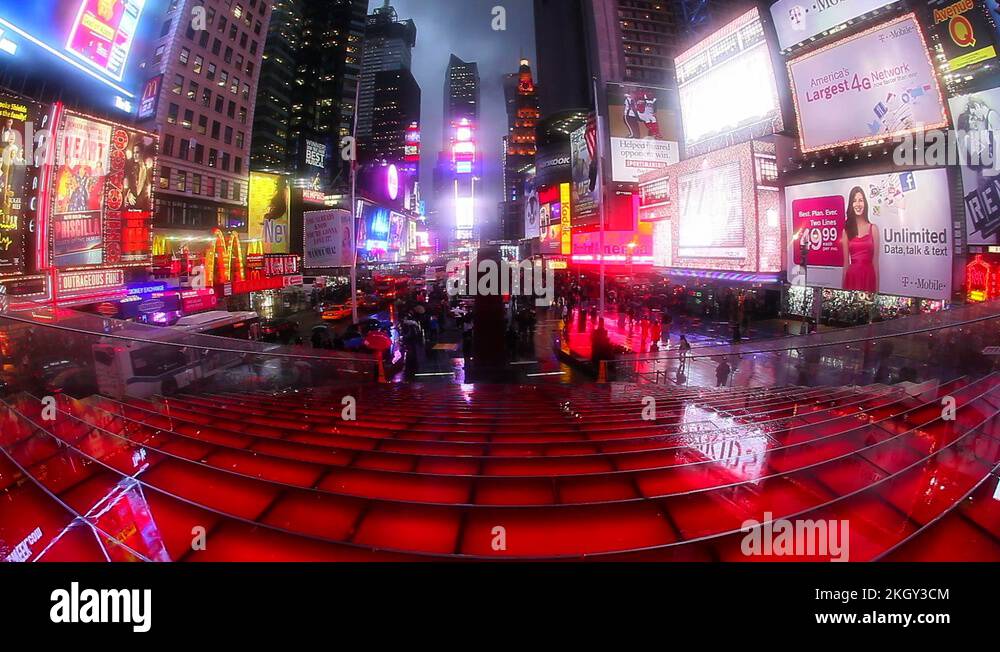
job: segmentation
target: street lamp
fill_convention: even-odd
[[[637,246],[636,241],[632,241],[627,244],[628,253],[629,269],[629,273],[630,281],[634,282],[634,250]]]

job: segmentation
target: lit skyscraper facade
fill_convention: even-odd
[[[391,71],[411,70],[412,49],[416,44],[416,26],[412,20],[400,21],[394,8],[386,1],[384,5],[376,9],[367,19],[361,74],[361,84],[359,96],[358,137],[362,143],[367,143],[373,132],[373,122],[376,112],[375,100],[376,86],[376,77],[379,73]]]

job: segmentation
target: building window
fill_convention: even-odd
[[[187,139],[180,139],[180,148],[178,154],[178,158],[187,162],[188,158],[188,154],[190,145],[190,141]]]
[[[192,71],[196,74],[201,74],[204,63],[204,58],[200,55],[196,55],[192,68]]]
[[[242,174],[243,170],[243,161],[242,157],[235,157],[234,166],[234,172],[238,174]]]
[[[217,121],[213,121],[211,136],[213,139],[217,140],[219,139],[221,124]]]
[[[185,110],[184,115],[184,119],[182,124],[183,128],[191,130],[194,119],[194,114],[193,110]]]
[[[239,113],[239,117],[241,124],[246,124],[247,122],[247,110],[245,107],[241,107]]]
[[[192,192],[197,195],[200,195],[202,190],[202,179],[201,175],[197,174],[193,174],[192,179]]]
[[[256,54],[258,45],[256,41],[252,41],[250,49],[250,54],[254,55]]]
[[[236,39],[236,34],[237,36],[238,30],[237,26],[235,23],[231,25],[229,33],[229,40],[233,41],[234,40]]]
[[[253,75],[254,68],[254,64],[253,61],[248,60],[247,63],[246,70],[246,74],[249,75]]]
[[[196,100],[198,95],[199,85],[197,82],[191,81],[190,80],[188,89],[187,98],[192,101]]]
[[[208,43],[209,39],[209,33],[207,30],[203,30],[199,39],[199,46],[203,48],[207,48]]]
[[[187,192],[187,173],[184,171],[178,171],[177,175],[176,190],[182,192]]]
[[[202,89],[202,95],[201,104],[205,107],[209,107],[211,103],[212,91],[208,88]]]
[[[231,94],[237,94],[239,87],[239,78],[234,76],[231,78],[229,90]]]
[[[166,134],[164,138],[161,153],[167,156],[173,156],[174,136],[170,134]]]
[[[170,31],[171,26],[172,22],[172,19],[168,19],[162,24],[161,28],[160,37],[165,37]]]
[[[170,167],[160,165],[160,176],[159,185],[161,189],[169,189]]]
[[[167,120],[168,124],[176,124],[178,119],[179,107],[177,104],[172,103],[169,104]]]
[[[222,16],[220,16],[220,21],[217,27],[217,31],[222,32],[224,32],[228,22],[226,18]]]
[[[223,110],[224,104],[224,99],[222,95],[217,95],[216,98],[215,106],[214,108],[216,112],[221,114]]]
[[[230,163],[230,154],[227,152],[222,152],[222,158],[221,163],[223,171],[229,171]]]
[[[233,49],[227,46],[225,50],[224,57],[224,62],[229,65],[232,61],[233,55]]]
[[[260,21],[255,19],[254,24],[254,32],[256,35],[260,35],[262,27],[262,25]]]
[[[216,68],[215,64],[210,62],[208,65],[206,76],[209,81],[214,81],[216,74]]]
[[[244,49],[246,49],[247,42],[248,40],[248,36],[246,33],[242,33],[240,39],[240,47]]]
[[[153,64],[157,64],[161,62],[165,51],[165,46],[160,44],[155,50],[153,60]]]
[[[227,85],[228,81],[228,74],[225,70],[221,71],[220,70],[218,86],[224,89]]]
[[[208,166],[213,168],[216,167],[217,157],[218,152],[214,148],[210,148],[208,156]]]
[[[190,50],[186,47],[182,47],[180,51],[179,60],[181,64],[186,66],[189,60],[190,54]]]
[[[233,15],[237,18],[242,18],[243,14],[243,9],[242,5],[238,4],[233,5]]]
[[[242,96],[243,100],[248,102],[249,100],[250,88],[248,84],[244,83],[242,86]]]
[[[233,133],[233,128],[226,125],[224,133],[224,143],[228,145],[232,143]]]
[[[183,92],[184,79],[182,75],[176,74],[174,78],[172,88],[171,90],[174,94],[179,95]]]
[[[236,133],[236,146],[241,149],[244,147],[245,137],[244,132],[240,131]]]
[[[200,165],[204,163],[204,146],[201,144],[196,144],[195,149],[194,162]]]
[[[215,193],[215,178],[207,175],[204,179],[204,194],[210,197],[214,197]]]
[[[208,118],[204,115],[199,116],[198,126],[197,133],[204,135],[207,130]]]
[[[218,56],[221,50],[222,43],[217,37],[213,42],[212,48],[211,50],[212,54]]]
[[[228,181],[224,179],[219,181],[220,193],[220,197],[225,199],[228,198],[229,191],[228,188]]]

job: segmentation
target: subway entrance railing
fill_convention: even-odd
[[[1000,302],[991,302],[839,330],[736,344],[694,347],[682,354],[674,343],[670,350],[654,355],[629,354],[599,363],[599,379],[608,381],[703,386],[781,386],[790,385],[833,386],[878,383],[945,381],[962,376],[981,376],[995,369],[1000,358],[983,352],[986,347],[1000,345]]]

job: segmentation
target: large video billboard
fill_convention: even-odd
[[[769,7],[777,34],[779,49],[784,50],[808,40],[861,15],[891,4],[897,0],[818,0],[813,3],[796,0],[779,0]]]
[[[259,172],[250,172],[248,218],[248,235],[251,240],[257,240],[263,243],[265,253],[289,253],[290,235],[289,210],[289,190],[288,181],[284,176]]]
[[[534,181],[530,181],[525,184],[525,197],[524,230],[526,239],[536,238],[540,236],[540,211],[541,209],[538,191],[533,182]]]
[[[996,134],[1000,129],[1000,87],[981,92],[949,98],[949,104],[956,132],[965,141],[960,144],[967,154],[961,169],[966,221],[966,244],[979,245],[1000,244],[1000,157],[995,146]]]
[[[680,104],[686,155],[696,155],[784,130],[771,56],[758,11],[754,8],[675,58],[676,75]]]
[[[89,90],[88,97],[105,98],[107,103],[132,112],[137,109],[137,96],[146,80],[136,53],[157,36],[160,23],[156,18],[164,14],[167,0],[31,0],[24,2],[0,2],[0,41],[3,45],[3,56],[14,69],[22,69],[32,76],[50,76],[60,84],[80,90]],[[99,93],[92,90],[99,87],[105,92]]]
[[[782,230],[780,221],[777,189],[763,181],[762,166],[766,163],[773,167],[775,158],[773,145],[759,141],[752,141],[685,160],[673,167],[666,181],[669,185],[668,196],[676,199],[658,211],[654,244],[654,261],[657,266],[700,270],[776,273],[782,270]]]
[[[739,161],[734,161],[715,167],[706,167],[678,176],[679,231],[678,256],[686,258],[711,258],[744,259],[747,254],[744,215],[743,186]]]
[[[671,106],[669,93],[666,89],[633,85],[609,84],[607,88],[608,100],[608,115],[611,151],[612,180],[618,182],[637,183],[641,175],[651,171],[664,168],[679,161],[679,153],[676,110]]]
[[[953,252],[947,174],[945,169],[928,169],[850,178],[786,187],[785,197],[788,232],[788,279],[794,285],[805,285],[938,300],[950,299],[952,290],[952,262]],[[807,252],[803,261],[803,241]]]
[[[797,116],[802,152],[809,152],[881,138],[892,138],[923,129],[941,128],[947,124],[942,97],[923,35],[914,15],[908,14],[788,62],[788,66]]]
[[[42,108],[38,105],[0,94],[0,276],[25,273],[30,244],[27,240],[34,213],[33,205],[36,194],[31,188],[31,180],[34,169],[33,145],[26,142],[29,122],[33,128],[41,128]]]

